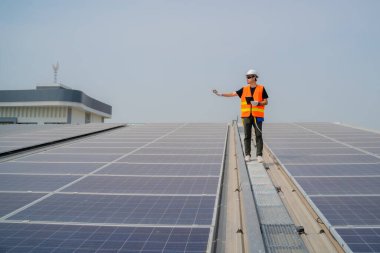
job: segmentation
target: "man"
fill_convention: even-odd
[[[243,87],[239,90],[234,92],[228,93],[223,93],[219,94],[217,90],[212,90],[216,95],[226,97],[230,97],[239,96],[241,99],[241,116],[244,128],[245,138],[244,137],[245,157],[245,161],[251,161],[251,138],[252,126],[255,130],[257,153],[256,151],[257,161],[261,163],[263,162],[262,153],[263,149],[262,128],[262,123],[264,120],[264,111],[265,107],[268,103],[268,95],[263,85],[257,84],[258,74],[256,70],[251,69],[246,73],[247,83],[248,85]]]

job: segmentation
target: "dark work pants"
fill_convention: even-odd
[[[262,122],[258,122],[256,119],[256,124],[253,116],[246,118],[242,118],[242,120],[244,128],[244,132],[245,136],[244,141],[245,155],[251,155],[251,141],[252,135],[251,137],[252,130],[252,126],[255,130],[256,147],[257,149],[256,156],[262,156],[263,144],[263,140],[261,130],[262,132]]]

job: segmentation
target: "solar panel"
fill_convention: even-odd
[[[170,154],[162,155],[138,155],[133,154],[123,158],[118,162],[146,163],[203,163],[201,164],[208,163],[221,163],[222,161],[222,154],[214,155],[174,155]]]
[[[103,193],[124,193],[147,194],[216,194],[219,177],[172,177],[168,176],[162,177],[149,177],[145,176],[141,177],[137,176],[90,176],[80,181],[64,190],[66,192],[84,192]]]
[[[1,147],[0,145],[0,153],[7,152],[9,150],[9,146],[7,146]]]
[[[1,202],[0,209],[0,217],[12,212],[13,211],[19,208],[24,206],[29,203],[40,198],[46,194],[36,193],[27,193],[29,194],[21,193],[0,193],[0,204]]]
[[[380,158],[379,154],[380,142],[380,134],[346,126],[328,123],[298,123],[296,124],[267,124],[264,133],[265,142],[288,173],[297,183],[304,194],[306,194],[319,215],[333,233],[342,239],[341,243],[346,245],[354,252],[380,252]],[[322,142],[321,139],[328,140]]]
[[[309,148],[305,148],[303,149],[299,148],[295,148],[287,149],[286,148],[282,149],[273,148],[272,151],[276,153],[278,157],[286,156],[289,155],[293,156],[298,155],[302,156],[307,155],[329,155],[333,154],[338,155],[361,154],[365,154],[363,152],[355,149],[349,148],[312,148],[314,149]]]
[[[21,134],[30,133],[32,132],[35,133],[38,131],[44,130],[57,129],[64,126],[65,125],[42,125],[22,124],[13,124],[11,125],[0,125],[0,137],[5,136]]]
[[[345,147],[343,144],[331,142],[316,142],[310,143],[304,142],[286,143],[288,142],[278,143],[268,143],[265,141],[270,147],[275,148],[285,148],[289,149],[296,148],[343,148]]]
[[[184,143],[200,142],[215,143],[224,143],[223,140],[223,138],[189,138],[175,138],[165,137],[160,140],[160,142],[172,142],[177,143],[175,142]]]
[[[93,142],[110,142],[114,143],[123,142],[123,143],[128,142],[133,142],[148,143],[154,140],[156,138],[152,137],[154,138],[94,138],[90,141]]]
[[[380,142],[365,142],[361,141],[359,142],[349,143],[351,146],[365,149],[366,148],[380,148]]]
[[[56,148],[45,152],[45,154],[118,154],[122,155],[126,153],[128,153],[135,150],[135,148],[131,148],[109,147],[105,148],[101,147],[66,147],[62,148]]]
[[[186,143],[186,145],[182,144],[184,143],[172,142],[164,142],[158,141],[156,142],[148,144],[147,147],[157,147],[176,148],[185,148],[183,147],[192,148],[222,148],[224,147],[224,143],[219,143],[221,142],[216,143],[200,142],[196,142]]]
[[[378,155],[380,155],[380,147],[375,147],[377,148],[373,147],[375,148],[362,148],[362,149],[375,154]]]
[[[316,205],[332,225],[354,225],[359,226],[372,225],[370,226],[380,225],[380,196],[341,196],[337,197],[331,196],[317,197],[310,197]]]
[[[122,126],[122,124],[108,124],[100,123],[102,124],[92,123],[93,124],[71,125],[61,125],[47,126],[43,125],[29,126],[0,126],[0,152],[3,153],[31,147],[42,144],[56,141],[81,135],[100,131],[117,127]]]
[[[36,162],[63,162],[67,161],[74,162],[88,162],[86,163],[92,162],[99,163],[106,162],[110,162],[120,157],[122,155],[118,154],[64,154],[55,154],[42,153],[33,155],[18,159],[17,161]]]
[[[361,176],[380,175],[380,163],[373,164],[331,164],[317,165],[313,164],[301,165],[286,165],[287,170],[294,176],[317,176],[321,175],[328,176]]]
[[[307,137],[297,138],[293,137],[289,138],[272,138],[267,140],[266,142],[269,143],[273,144],[282,143],[331,143],[334,141],[318,136],[314,136],[313,138]]]
[[[0,223],[0,249],[5,251],[30,252],[115,252],[144,252],[148,253],[157,252],[205,252],[207,248],[208,244],[207,240],[210,233],[210,228],[199,228],[153,227],[131,227],[109,226],[69,225],[29,224],[24,224]]]
[[[340,228],[336,230],[338,233],[347,244],[353,252],[372,252],[370,253],[380,252],[380,228]]]
[[[99,134],[93,137],[73,142],[41,152],[0,163],[0,250],[20,252],[116,252],[211,252],[216,223],[217,206],[223,165],[227,128],[225,124],[148,124],[133,126]],[[191,142],[201,138],[203,142]]]
[[[133,154],[199,154],[203,155],[208,154],[217,155],[223,153],[223,149],[221,148],[202,148],[204,149],[196,148],[190,148],[184,147],[186,148],[178,148],[174,149],[170,148],[144,148],[137,151]]]
[[[8,218],[8,220],[22,220],[35,221],[58,222],[69,222],[104,223],[130,224],[171,225],[211,225],[214,207],[215,196],[166,196],[112,195],[60,194],[56,194],[15,215]]]
[[[356,154],[344,155],[346,154],[337,155],[333,154],[329,155],[317,155],[313,154],[309,155],[302,154],[298,155],[278,155],[279,159],[281,160],[283,164],[338,164],[336,163],[345,164],[349,164],[356,163],[354,164],[369,163],[380,163],[380,158],[365,154]]]
[[[40,174],[40,173],[47,174],[87,174],[93,171],[98,168],[102,167],[106,163],[71,163],[73,162],[68,163],[62,162],[63,163],[51,162],[47,163],[33,162],[21,162],[14,161],[10,162],[6,162],[0,163],[0,173],[4,173],[21,174],[29,173]]]
[[[72,144],[67,146],[68,147],[75,147],[94,148],[109,148],[107,147],[114,148],[136,148],[144,146],[147,143],[143,142],[144,143],[138,142],[123,142],[119,143],[113,142],[95,142],[87,141],[83,141],[81,142]]]
[[[220,172],[220,164],[147,164],[143,163],[139,164],[129,163],[112,163],[96,173],[97,174],[122,175],[150,175],[155,176],[159,175],[164,176],[172,175],[173,176],[218,176]]]
[[[79,176],[63,176],[41,175],[20,175],[4,174],[0,176],[0,191],[52,191],[61,187],[79,178]]]

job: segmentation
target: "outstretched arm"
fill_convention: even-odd
[[[218,96],[231,97],[237,96],[237,93],[236,92],[226,93],[220,93],[216,90],[212,90],[214,91],[212,92]]]

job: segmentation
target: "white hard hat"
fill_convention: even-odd
[[[258,76],[258,72],[256,70],[252,69],[251,69],[247,71],[246,75],[254,75]]]

